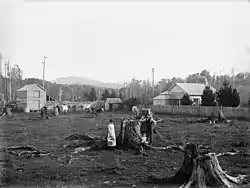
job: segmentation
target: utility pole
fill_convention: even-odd
[[[3,79],[2,74],[2,56],[0,51],[0,89],[2,89],[3,84],[3,80],[2,77]]]
[[[8,66],[9,80],[9,99],[11,102],[12,98],[12,86],[11,73],[11,66],[9,60],[8,62]]]
[[[8,70],[8,65],[6,60],[5,62],[5,101],[8,102],[8,83],[7,76],[8,72],[7,74]]]
[[[42,62],[43,66],[43,88],[45,88],[45,61],[47,57],[45,55],[44,57],[44,61]]]
[[[234,88],[235,79],[234,72],[234,68],[232,68],[232,87]]]
[[[220,88],[222,83],[221,80],[221,74],[222,70],[220,70],[219,81],[219,86]]]
[[[153,94],[153,98],[154,96],[154,68],[152,68],[152,80]]]

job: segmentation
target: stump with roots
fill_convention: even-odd
[[[197,147],[193,143],[188,143],[185,148],[184,160],[182,165],[178,172],[172,177],[168,177],[160,179],[156,177],[152,178],[154,184],[169,184],[178,186],[180,188],[187,188],[196,187],[198,188],[219,187],[223,188],[238,187],[246,183],[243,175],[239,175],[238,177],[234,177],[230,176],[223,171],[220,166],[217,157],[218,156],[214,153],[202,154],[202,155],[198,153]]]
[[[140,128],[140,124],[139,121],[135,120],[125,120],[121,122],[120,133],[117,138],[117,146],[118,148],[129,149],[133,149],[137,150],[141,152],[143,151],[142,137]]]

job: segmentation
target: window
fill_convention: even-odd
[[[40,98],[40,91],[38,90],[34,90],[33,93],[33,97],[36,98]]]

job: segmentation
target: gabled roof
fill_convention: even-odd
[[[176,93],[164,92],[159,95],[153,98],[153,100],[158,100],[173,99],[178,99],[182,98],[183,94],[184,93]]]
[[[37,84],[28,84],[30,85],[26,85],[18,90],[16,91],[26,91],[33,88],[34,90],[34,88],[38,88],[44,91],[46,91],[44,88]]]
[[[120,98],[106,98],[106,102],[112,104],[113,103],[114,104],[118,104],[122,103],[122,102]]]
[[[168,91],[169,93],[173,87],[177,85],[178,86],[184,90],[184,91],[190,95],[201,95],[203,94],[203,90],[204,90],[206,86],[204,84],[196,83],[177,83],[173,85]],[[211,85],[210,88],[211,89],[212,89],[215,93],[216,89],[214,89]]]

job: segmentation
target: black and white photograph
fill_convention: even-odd
[[[127,188],[250,188],[250,5],[248,0],[75,0],[0,0],[0,187],[18,187],[99,188],[104,187]]]

